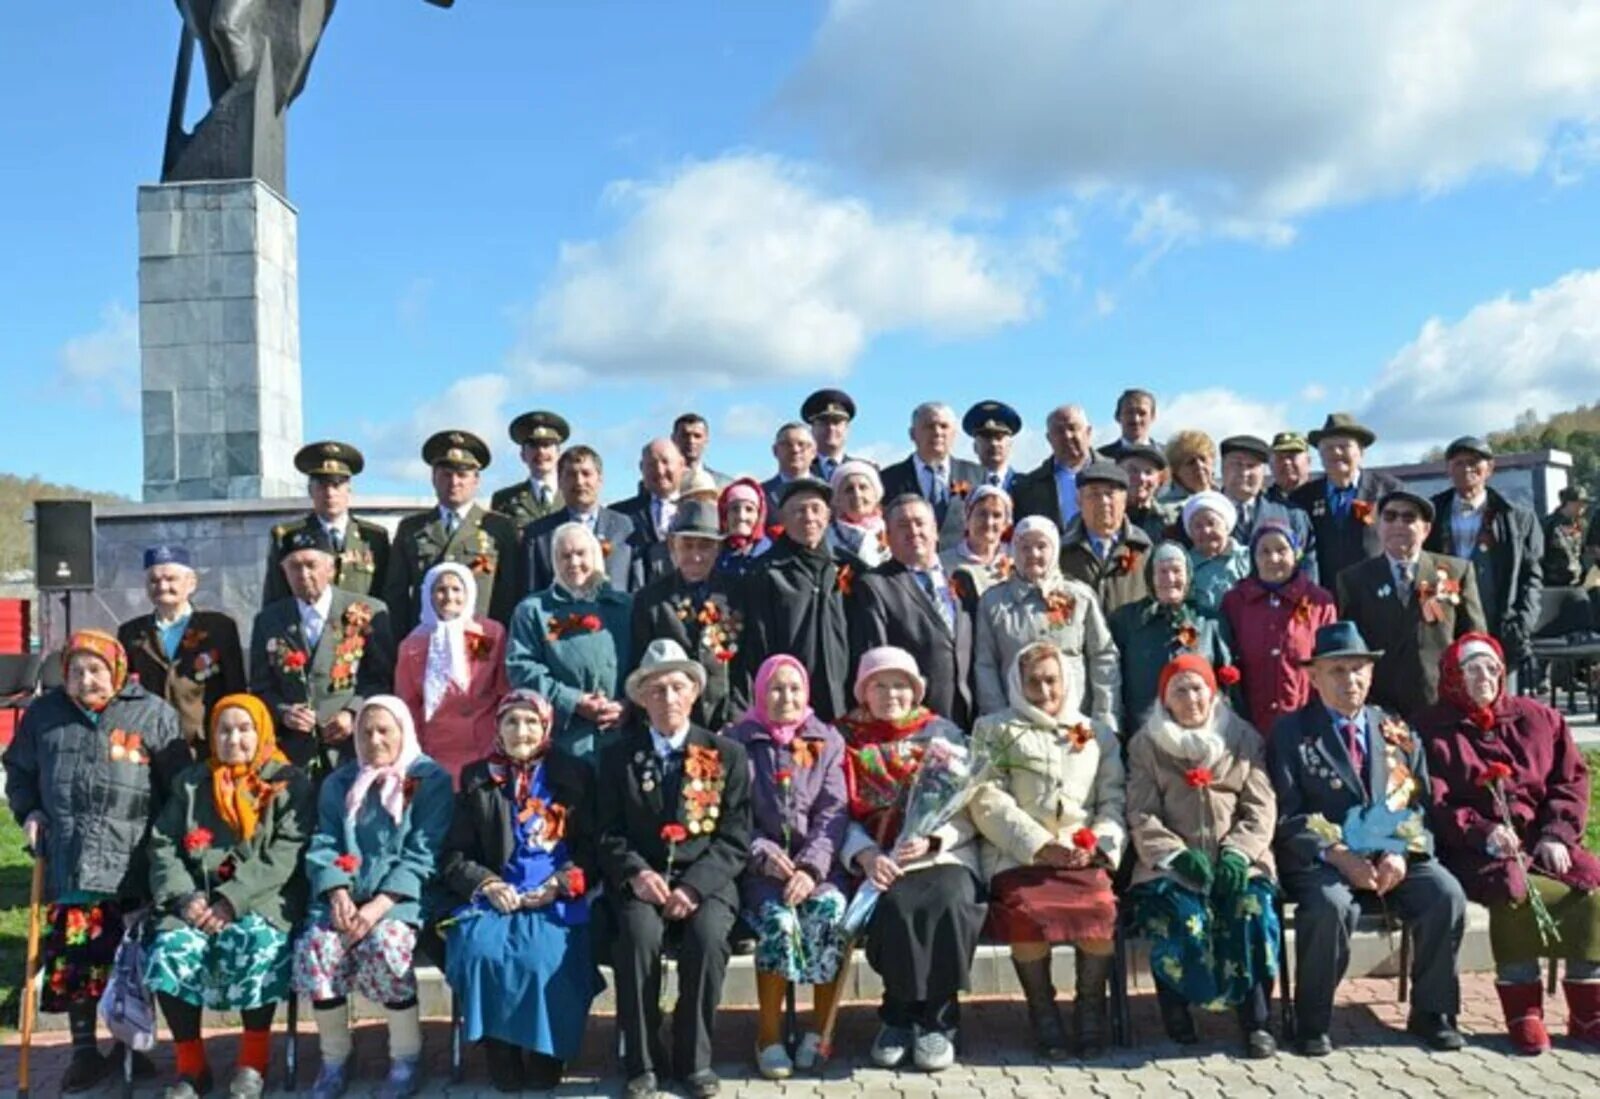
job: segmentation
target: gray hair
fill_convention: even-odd
[[[953,408],[944,402],[934,401],[926,401],[917,405],[913,410],[911,416],[911,426],[914,428],[926,419],[931,418],[934,414],[940,413],[954,423],[957,419]]]
[[[782,423],[775,433],[774,438],[775,443],[781,440],[785,434],[791,431],[801,431],[809,436],[811,430],[809,425],[793,420]]]
[[[895,515],[909,507],[920,506],[926,509],[930,516],[936,516],[933,506],[925,497],[912,492],[902,492],[889,501],[884,510],[885,521],[892,521]]]
[[[1058,406],[1050,411],[1046,419],[1047,427],[1052,426],[1072,413],[1076,412],[1083,420],[1087,424],[1092,426],[1092,422],[1084,406],[1074,403],[1069,403]]]

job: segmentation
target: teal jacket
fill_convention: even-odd
[[[1151,705],[1156,702],[1160,672],[1171,659],[1185,651],[1196,652],[1217,667],[1231,663],[1231,636],[1225,621],[1187,601],[1176,609],[1160,605],[1150,597],[1117,609],[1107,621],[1122,661],[1122,729],[1124,740],[1143,726]],[[1193,626],[1192,645],[1184,634],[1186,626]]]
[[[551,702],[556,714],[556,742],[570,753],[589,761],[595,754],[596,727],[574,711],[579,699],[586,693],[599,692],[614,700],[622,700],[624,680],[631,669],[631,596],[606,586],[591,600],[578,600],[557,584],[524,598],[513,614],[507,646],[507,672],[511,687],[535,690]],[[599,629],[567,626],[573,616],[599,618]]]

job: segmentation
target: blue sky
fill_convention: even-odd
[[[1411,459],[1432,442],[1600,397],[1600,196],[1592,177],[1600,103],[1600,24],[1587,9],[1356,4],[1325,12],[1224,4],[1165,10],[1098,2],[713,4],[460,2],[448,12],[417,1],[343,3],[290,124],[289,195],[299,209],[305,437],[345,437],[369,453],[363,492],[418,491],[416,448],[429,429],[462,425],[484,430],[497,453],[489,484],[517,476],[503,423],[526,407],[556,407],[617,466],[686,407],[711,419],[714,466],[766,473],[771,432],[813,387],[837,382],[858,398],[857,449],[887,459],[905,450],[905,416],[917,400],[1010,399],[1033,425],[1059,401],[1083,402],[1108,440],[1116,391],[1137,383],[1163,397],[1158,431],[1309,429],[1331,408],[1356,409],[1380,430],[1386,459]],[[0,265],[0,368],[17,403],[0,441],[0,470],[138,495],[139,473],[135,187],[156,178],[178,22],[170,4],[28,5],[10,14],[0,58],[0,228],[11,261]],[[1044,451],[1036,430],[1018,448],[1033,461]]]

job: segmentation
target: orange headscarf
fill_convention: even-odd
[[[209,768],[211,772],[214,804],[220,819],[243,840],[251,839],[257,826],[261,808],[274,792],[273,785],[260,778],[260,771],[267,762],[287,763],[287,758],[278,750],[274,725],[267,705],[254,696],[246,693],[234,693],[219,700],[211,714]],[[245,764],[225,764],[220,762],[216,745],[221,713],[230,708],[240,709],[248,713],[259,737],[254,757]]]
[[[71,635],[61,655],[63,677],[67,672],[73,655],[80,652],[90,653],[105,662],[111,671],[113,694],[121,691],[128,679],[128,663],[125,649],[115,637],[106,632],[90,629],[80,629]]]

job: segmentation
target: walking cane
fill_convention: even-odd
[[[45,863],[43,854],[35,853],[31,887],[24,981],[22,988],[20,1049],[19,1053],[17,1095],[18,1099],[29,1099],[30,1087],[30,1062],[31,1042],[36,1019],[35,983],[38,976],[41,916]]]

